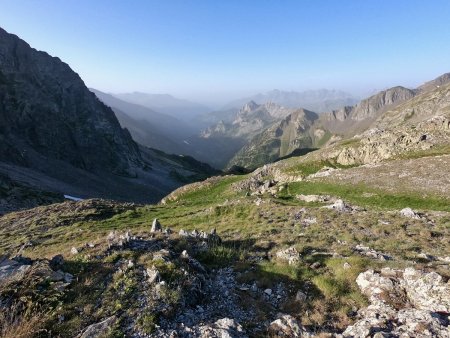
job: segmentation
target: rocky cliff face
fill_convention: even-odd
[[[361,102],[354,106],[346,107],[327,113],[321,115],[321,124],[327,129],[334,133],[342,134],[346,136],[352,136],[359,132],[363,131],[385,111],[394,106],[412,98],[416,95],[417,91],[398,86],[388,89],[361,101]]]
[[[205,177],[216,171],[190,158],[171,156],[141,147],[135,143],[126,129],[122,129],[113,111],[90,92],[81,79],[70,67],[59,59],[34,49],[18,37],[0,29],[0,174],[7,178],[20,193],[4,197],[9,201],[17,195],[35,205],[41,202],[32,196],[56,191],[59,199],[65,194],[80,197],[99,197],[140,202],[156,201],[185,182]],[[0,206],[0,212],[11,210]],[[23,207],[31,204],[14,203]],[[22,196],[24,191],[31,196]],[[49,198],[43,202],[53,200]]]
[[[421,91],[411,99],[400,103],[391,109],[386,110],[380,114],[376,120],[371,123],[365,131],[342,143],[338,143],[332,147],[322,149],[316,156],[325,159],[335,159],[337,163],[344,165],[351,165],[375,163],[391,158],[415,153],[430,152],[446,153],[450,139],[450,84],[445,84],[428,91]]]
[[[126,175],[131,173],[132,166],[141,165],[142,162],[138,148],[127,131],[122,129],[112,111],[98,100],[85,86],[81,78],[59,59],[31,48],[28,44],[17,37],[0,29],[0,133],[2,141],[0,147],[0,156],[2,160],[30,167],[35,166],[36,158],[42,156],[46,158],[67,162],[76,167],[91,171],[99,169]]]
[[[312,148],[324,148],[315,156],[324,160],[331,159],[342,165],[352,165],[374,163],[410,152],[423,152],[435,147],[441,148],[448,144],[449,102],[448,104],[450,74],[445,74],[416,89],[408,89],[400,86],[388,89],[370,97],[353,106],[346,107],[308,119],[306,124],[303,117],[295,113],[253,137],[231,160],[228,164],[252,168],[268,163],[293,153],[303,154]]]

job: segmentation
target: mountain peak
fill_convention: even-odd
[[[252,100],[251,100],[242,107],[241,111],[246,112],[250,112],[260,107],[257,103]]]
[[[429,81],[418,87],[418,90],[422,91],[426,91],[434,89],[445,84],[450,83],[450,72],[448,73],[442,74],[442,75],[438,77],[433,80]]]

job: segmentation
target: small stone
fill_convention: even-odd
[[[151,230],[152,233],[157,232],[161,232],[162,230],[161,224],[160,223],[156,217],[153,221],[152,225]]]
[[[309,266],[313,269],[317,269],[320,268],[321,265],[320,262],[315,262]]]
[[[116,316],[111,316],[113,317],[109,317],[103,321],[92,325],[88,326],[80,336],[80,338],[87,338],[98,337],[106,335],[110,329],[114,324],[116,322],[117,318]]]
[[[123,240],[124,238],[125,242],[129,242],[131,240],[131,236],[132,237],[130,232],[128,231],[126,231],[123,237]]]
[[[74,277],[73,275],[69,273],[65,273],[64,276],[64,280],[66,283],[70,283],[72,282]]]
[[[373,338],[384,338],[389,336],[390,335],[383,332],[376,332],[373,336]]]
[[[188,237],[189,235],[190,234],[186,231],[182,229],[179,231],[179,236],[184,237]]]
[[[52,272],[48,277],[50,281],[55,282],[61,281],[64,280],[65,275],[63,271],[59,270],[55,272]]]
[[[347,262],[346,262],[343,264],[343,268],[346,270],[350,269],[351,267],[351,265]]]
[[[296,294],[295,300],[298,302],[303,302],[307,299],[307,295],[301,291],[299,290]]]
[[[79,252],[77,248],[73,247],[71,249],[71,254],[74,255],[78,254]]]
[[[419,258],[424,259],[430,261],[434,260],[434,257],[425,253],[421,253],[416,256]]]
[[[64,259],[62,255],[59,254],[59,255],[54,256],[50,261],[50,265],[52,269],[57,269],[61,267],[64,263]]]
[[[273,295],[272,294],[272,290],[270,289],[265,289],[264,292],[266,294],[269,296]]]
[[[322,207],[324,208],[333,209],[342,212],[347,212],[355,210],[341,199],[337,199],[334,204],[329,205]]]
[[[146,271],[148,278],[149,285],[150,284],[152,284],[158,281],[159,281],[160,277],[159,271],[157,270],[155,266],[151,266],[153,267],[147,269]]]
[[[116,237],[116,235],[115,231],[111,231],[108,235],[107,238],[109,241],[113,241]]]
[[[417,213],[412,210],[412,209],[408,207],[401,210],[400,213],[402,216],[415,219],[419,219],[420,217]]]

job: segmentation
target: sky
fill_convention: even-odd
[[[116,93],[136,91],[154,93],[167,93],[180,97],[212,104],[274,89],[297,91],[322,88],[344,90],[361,97],[377,90],[397,85],[413,87],[450,71],[450,1],[446,0],[308,0],[221,0],[132,0],[0,0],[0,26],[9,32],[18,35],[33,47],[59,57],[80,75],[88,86],[104,91]]]

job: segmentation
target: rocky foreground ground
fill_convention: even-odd
[[[6,254],[0,258],[0,329],[4,337],[34,336],[87,337],[258,337],[450,337],[450,254],[439,248],[448,244],[448,226],[443,228],[438,225],[449,218],[447,213],[421,214],[409,208],[390,212],[371,212],[351,205],[334,196],[316,195],[297,195],[296,199],[324,205],[313,207],[282,206],[260,194],[259,189],[272,189],[270,181],[254,188],[255,196],[249,196],[237,204],[250,204],[260,211],[258,218],[275,225],[271,230],[244,245],[232,240],[234,235],[226,231],[222,235],[213,228],[172,230],[164,221],[149,219],[147,209],[142,226],[128,225],[109,229],[108,220],[127,215],[118,221],[125,223],[142,216],[138,206],[97,200],[64,203],[4,216],[1,220],[5,229],[19,228],[24,233],[32,228],[37,232],[48,229],[54,237],[43,234],[30,241],[2,243]],[[409,249],[381,251],[371,247],[368,240],[341,239],[331,236],[333,242],[322,246],[312,236],[328,217],[330,235],[334,232],[332,223],[340,227],[364,221],[367,216],[377,218],[376,225],[359,229],[367,238],[371,231],[392,228],[398,222],[413,238],[415,230],[436,231],[426,243],[418,241],[412,255]],[[86,232],[97,226],[102,231],[91,233],[85,238]],[[274,211],[282,211],[287,217],[280,220]],[[443,255],[431,254],[432,245]],[[311,244],[300,249],[299,241]],[[386,234],[371,234],[386,240]],[[4,231],[1,238],[8,239]]]
[[[450,213],[447,178],[441,177],[448,163],[448,154],[425,158],[393,160],[379,165],[365,165],[353,168],[342,168],[288,161],[262,167],[249,175],[216,177],[180,188],[155,205],[140,205],[102,200],[70,201],[7,214],[0,218],[0,332],[3,337],[327,337],[450,337]],[[424,177],[429,177],[429,190],[423,191]],[[418,186],[409,187],[405,182],[412,182]]]

